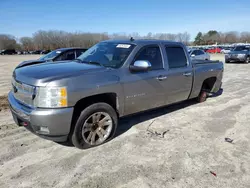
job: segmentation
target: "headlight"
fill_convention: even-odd
[[[54,108],[67,107],[68,104],[67,99],[67,88],[65,87],[37,87],[36,91],[36,95],[34,100],[34,104],[36,107],[45,108]]]

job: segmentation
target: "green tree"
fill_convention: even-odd
[[[202,40],[203,36],[201,32],[198,32],[197,36],[195,38],[194,44],[199,45],[201,45],[203,42],[203,38]]]

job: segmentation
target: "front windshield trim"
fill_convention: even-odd
[[[76,59],[80,59],[82,62],[92,64],[99,64],[104,67],[114,68],[117,69],[123,66],[126,61],[134,49],[136,45],[131,43],[107,42],[100,42],[90,48],[86,51],[80,56]]]

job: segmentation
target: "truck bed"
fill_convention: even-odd
[[[218,63],[221,61],[217,60],[192,60],[192,64],[194,65],[201,64],[207,64],[214,63]]]
[[[214,87],[211,92],[217,92],[221,85],[223,73],[223,62],[216,60],[213,61],[209,60],[193,60],[192,63],[193,70],[194,76],[192,91],[190,97],[191,98],[192,98],[198,95],[201,89],[203,83],[206,79],[210,78],[214,79],[215,84]]]

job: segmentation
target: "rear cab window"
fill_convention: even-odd
[[[168,62],[169,69],[182,68],[184,68],[188,66],[188,58],[187,60],[186,54],[183,48],[184,47],[179,46],[175,45],[177,46],[165,46],[166,53]]]

